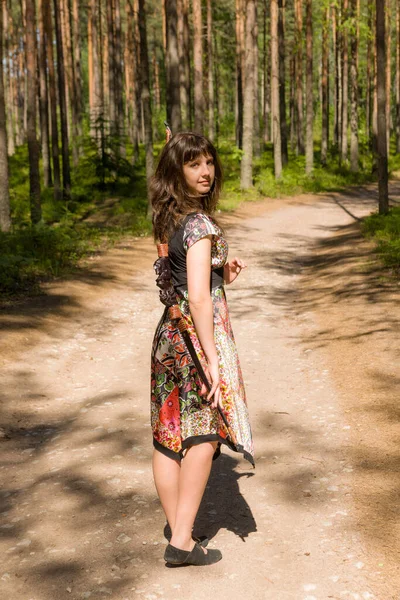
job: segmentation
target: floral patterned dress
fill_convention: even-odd
[[[225,444],[233,450],[242,452],[245,458],[254,465],[252,438],[243,380],[239,360],[229,316],[223,281],[223,269],[228,253],[228,245],[220,229],[210,216],[199,213],[192,213],[186,217],[169,242],[169,253],[173,280],[179,305],[201,364],[206,365],[206,360],[190,314],[187,288],[186,253],[191,246],[207,235],[212,235],[210,294],[212,298],[214,318],[214,337],[219,360],[220,386],[223,409],[239,443],[234,446],[228,436],[218,410],[211,408],[205,397],[200,395],[201,381],[191,357],[175,324],[170,320],[166,308],[159,323],[153,340],[151,362],[151,420],[154,447],[174,459],[180,460],[189,446],[207,441],[217,441],[218,445],[214,458],[220,455],[220,444]]]

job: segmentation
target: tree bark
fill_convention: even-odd
[[[244,17],[243,4],[244,0],[235,0],[235,14],[236,18],[235,22],[236,42],[236,69],[235,74],[236,78],[235,85],[235,124],[236,144],[238,148],[242,148],[243,142],[243,93],[244,87],[243,83],[244,79],[243,62],[243,45],[243,29]]]
[[[9,197],[9,185],[8,164],[7,141],[6,119],[5,102],[5,96],[3,70],[3,12],[5,0],[0,0],[0,230],[7,233],[11,228],[10,204]]]
[[[295,99],[295,83],[296,81],[294,49],[292,45],[292,50],[290,58],[289,67],[290,76],[289,93],[289,102],[290,124],[290,143],[292,152],[295,152],[296,148],[297,125],[296,122]]]
[[[152,117],[150,96],[149,77],[149,67],[147,45],[146,18],[145,5],[145,0],[139,0],[138,5],[139,13],[139,17],[138,21],[139,25],[140,41],[140,69],[142,85],[141,88],[141,94],[143,110],[144,130],[144,139],[146,159],[146,173],[148,196],[149,199],[149,190],[150,180],[153,174],[154,168],[153,147]],[[149,218],[151,215],[151,206],[148,202],[148,209],[147,213]]]
[[[321,143],[321,164],[326,167],[327,161],[327,157],[329,142],[329,38],[330,16],[330,9],[328,4],[324,11],[324,16],[322,34],[322,79],[321,83],[322,91],[322,104],[321,108],[322,118]]]
[[[193,14],[193,24],[194,32],[193,36],[194,52],[193,58],[194,66],[194,128],[196,132],[203,133],[204,125],[204,118],[205,106],[203,90],[203,59],[202,36],[202,25],[201,0],[193,0],[192,6]]]
[[[377,156],[378,132],[378,108],[377,85],[377,71],[376,30],[376,11],[374,20],[373,18],[372,29],[374,39],[373,50],[373,59],[372,63],[374,68],[373,75],[373,90],[372,113],[372,150],[375,156]],[[377,163],[375,166],[377,167]]]
[[[303,29],[302,4],[302,0],[294,0],[295,11],[296,43],[297,48],[296,57],[296,113],[297,135],[297,143],[296,148],[297,154],[301,155],[305,153],[304,143],[303,120],[303,68],[302,63],[303,59],[302,46]]]
[[[43,15],[43,0],[38,0],[38,7],[39,35],[40,42],[39,49],[39,70],[40,92],[39,100],[40,118],[41,141],[44,177],[44,186],[49,188],[52,184],[52,180],[50,154],[50,146],[49,123],[47,73],[46,54],[46,50],[44,26]]]
[[[58,131],[57,110],[57,99],[56,78],[54,62],[53,43],[53,30],[52,23],[51,8],[48,2],[43,2],[42,6],[45,35],[47,62],[49,81],[50,118],[51,124],[51,149],[53,165],[53,174],[54,196],[56,201],[62,200],[61,185],[61,177],[59,151]]]
[[[90,125],[91,137],[96,141],[100,149],[104,135],[104,101],[102,75],[102,65],[99,40],[100,19],[99,0],[90,0],[88,21],[89,55],[90,111]]]
[[[389,157],[390,151],[391,112],[391,3],[392,2],[388,1],[385,6],[386,30],[386,123],[387,133],[386,137],[387,141],[387,152]]]
[[[285,0],[278,0],[278,41],[279,63],[279,94],[280,116],[281,142],[281,147],[282,167],[286,166],[288,163],[287,127],[286,112],[286,101],[285,97],[286,93],[285,62]]]
[[[372,22],[373,0],[368,0],[368,21],[367,28],[369,33],[367,37],[367,54],[366,77],[366,138],[370,143],[371,133],[371,118],[372,112],[371,108],[372,104],[371,98],[372,88],[372,79],[373,67],[372,62],[373,58],[372,45],[373,42],[372,37]]]
[[[208,70],[208,137],[213,142],[215,138],[215,112],[214,81],[214,67],[213,44],[213,33],[212,29],[213,25],[212,6],[212,0],[207,0],[207,48]]]
[[[306,174],[309,175],[312,173],[314,160],[313,151],[313,57],[312,34],[312,0],[306,0]]]
[[[34,225],[41,220],[41,196],[39,170],[39,158],[40,150],[36,135],[36,103],[37,91],[36,30],[35,0],[26,0],[26,55],[27,77],[27,134],[29,161],[30,189],[30,208],[31,220]]]
[[[246,0],[245,53],[245,71],[246,75],[244,91],[243,124],[243,154],[241,162],[241,189],[247,189],[253,186],[253,171],[252,167],[253,161],[253,136],[254,114],[254,33],[256,15],[256,0]]]
[[[108,114],[110,133],[113,138],[117,135],[117,119],[116,96],[116,67],[115,44],[116,43],[114,18],[115,16],[115,0],[106,0],[107,30],[107,38],[108,62],[107,66],[108,80],[107,98],[108,102]]]
[[[167,88],[167,103],[169,116],[168,118],[173,132],[176,133],[182,129],[181,109],[180,100],[180,75],[179,64],[178,41],[178,29],[177,0],[165,0],[166,14],[167,40],[167,52],[168,58],[167,63],[168,67]]]
[[[191,99],[190,92],[191,81],[190,70],[190,41],[189,18],[189,0],[178,0],[178,43],[179,57],[180,79],[180,93],[182,124],[185,129],[190,129],[192,125]]]
[[[254,84],[253,88],[254,92],[253,135],[253,148],[254,156],[258,157],[261,155],[260,134],[260,122],[259,99],[259,60],[258,37],[258,18],[257,1],[255,4],[256,15],[253,36],[253,40],[254,48],[253,46],[254,60]]]
[[[396,3],[396,152],[400,154],[400,0],[397,0]]]
[[[270,111],[270,54],[269,50],[271,45],[267,43],[267,35],[269,20],[268,0],[264,0],[263,9],[263,74],[264,78],[263,103],[263,138],[265,143],[270,142],[270,122],[271,118]]]
[[[78,136],[82,137],[82,119],[84,108],[83,101],[82,78],[81,51],[80,20],[80,0],[72,0],[72,22],[73,26],[72,30],[73,40],[73,54],[74,68],[75,84],[76,104],[78,112],[77,131]]]
[[[279,108],[279,54],[278,31],[278,0],[270,0],[271,19],[271,102],[272,124],[272,138],[274,149],[274,164],[275,178],[278,179],[281,177],[282,167],[281,144],[280,109]]]
[[[57,57],[58,85],[61,128],[62,167],[63,179],[63,193],[64,199],[68,201],[70,196],[71,186],[68,134],[67,115],[66,92],[64,67],[63,42],[58,0],[54,0],[55,30],[56,37]]]
[[[138,139],[139,117],[138,112],[137,89],[138,85],[137,74],[137,57],[135,41],[135,26],[138,16],[134,9],[134,5],[131,0],[126,0],[126,7],[127,29],[126,39],[127,53],[127,62],[126,66],[129,82],[126,86],[126,93],[130,116],[130,137],[133,147],[133,162],[136,162],[138,158]]]
[[[386,133],[387,135],[386,120],[386,88],[385,84],[386,60],[385,33],[385,0],[376,0],[376,45],[377,67],[377,97],[378,111],[377,123],[378,127],[377,144],[377,157],[378,177],[379,199],[379,214],[385,214],[389,211],[388,188],[388,167],[387,146]]]
[[[351,0],[351,15],[352,33],[350,49],[351,54],[350,75],[351,116],[350,125],[351,130],[350,147],[350,167],[351,171],[356,172],[358,171],[359,154],[358,139],[358,73],[357,69],[358,61],[358,49],[357,26],[357,4],[358,0]]]
[[[13,94],[13,78],[12,59],[10,51],[10,46],[12,43],[12,22],[9,16],[7,0],[3,4],[3,21],[0,20],[0,27],[4,27],[3,31],[4,47],[4,65],[3,70],[4,84],[4,94],[6,110],[7,146],[8,155],[11,156],[15,153],[15,145],[14,130],[15,116]]]
[[[348,34],[347,30],[348,12],[348,4],[349,0],[342,0],[343,4],[342,22],[343,26],[342,39],[342,62],[343,66],[342,73],[342,104],[341,151],[340,153],[341,161],[346,162],[348,157],[348,93]]]

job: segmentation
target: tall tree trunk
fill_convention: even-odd
[[[386,126],[386,100],[385,77],[386,68],[385,27],[385,0],[376,0],[376,45],[377,67],[377,93],[378,113],[377,158],[378,176],[379,198],[379,214],[386,214],[389,210],[388,187],[388,167],[387,144],[386,135],[387,131]]]
[[[271,118],[270,111],[270,63],[271,65],[270,56],[270,44],[267,44],[267,34],[269,22],[269,11],[268,0],[264,0],[263,7],[263,74],[264,78],[263,103],[263,138],[265,143],[270,142],[270,122]]]
[[[125,128],[124,115],[123,90],[122,54],[122,32],[121,21],[120,0],[114,0],[115,26],[115,61],[114,65],[115,69],[115,79],[116,83],[115,88],[116,116],[116,131],[118,139],[116,147],[118,154],[125,157],[126,155],[126,147],[124,141],[124,132]]]
[[[46,48],[48,73],[49,77],[49,92],[51,124],[51,149],[53,165],[53,171],[54,197],[56,201],[60,201],[62,197],[61,188],[61,178],[59,152],[57,111],[57,99],[56,78],[54,62],[53,43],[53,32],[51,11],[51,7],[47,1],[42,3]]]
[[[332,24],[333,59],[334,66],[333,109],[334,107],[333,121],[333,143],[336,148],[339,148],[339,131],[340,127],[339,122],[339,85],[340,73],[339,69],[340,59],[340,54],[338,46],[339,39],[338,26],[338,10],[336,4],[332,2],[331,6]]]
[[[168,72],[167,83],[167,105],[169,108],[169,118],[172,131],[175,133],[182,129],[181,109],[180,100],[180,75],[179,64],[178,41],[178,34],[177,0],[165,0],[166,14],[167,38]]]
[[[91,137],[96,140],[99,150],[103,142],[104,134],[104,102],[102,72],[102,63],[101,59],[99,38],[100,22],[99,0],[90,0],[89,8],[88,23],[89,55],[90,111],[90,119]]]
[[[342,62],[343,66],[342,75],[342,116],[341,147],[341,151],[340,155],[343,162],[346,162],[348,157],[348,131],[347,133],[348,125],[348,33],[347,29],[348,13],[348,4],[349,0],[342,0],[343,4],[342,23],[343,27],[342,38]]]
[[[253,136],[254,112],[254,34],[256,15],[256,0],[246,0],[245,53],[245,71],[246,75],[244,91],[243,130],[243,154],[241,162],[241,189],[247,189],[253,186],[253,172],[252,168],[253,160]]]
[[[367,54],[366,77],[366,136],[368,141],[370,142],[371,132],[371,118],[372,112],[371,108],[372,104],[371,100],[372,88],[372,77],[373,67],[372,62],[373,58],[372,45],[373,42],[372,37],[372,22],[373,0],[368,0],[368,22],[367,27],[368,31],[367,42]]]
[[[4,27],[3,33],[4,39],[4,53],[5,51],[3,72],[4,82],[4,91],[5,105],[8,105],[6,111],[7,144],[8,150],[8,155],[11,156],[15,153],[15,147],[14,130],[15,116],[13,94],[13,78],[12,59],[10,51],[10,46],[12,43],[12,35],[13,29],[11,20],[9,17],[7,0],[3,4],[3,21],[0,20],[0,27]]]
[[[9,192],[8,160],[7,145],[6,115],[5,108],[5,96],[3,72],[3,11],[5,0],[0,0],[0,230],[4,232],[10,231],[11,227]]]
[[[192,122],[190,87],[191,82],[190,73],[190,41],[189,18],[189,0],[178,0],[178,44],[179,54],[180,76],[180,94],[181,108],[183,127],[190,130]]]
[[[295,10],[296,44],[297,48],[296,57],[296,112],[297,134],[297,146],[296,148],[297,154],[305,154],[304,142],[303,121],[303,66],[302,64],[303,60],[302,45],[303,33],[302,0],[294,0],[295,4]]]
[[[35,0],[26,0],[26,57],[28,93],[27,98],[27,132],[29,163],[30,187],[30,208],[31,220],[34,225],[41,220],[41,198],[39,168],[39,158],[40,150],[36,135],[36,122],[37,72],[36,49],[36,29]]]
[[[192,4],[193,16],[193,24],[194,32],[193,36],[194,52],[193,56],[194,68],[194,128],[196,132],[203,133],[204,125],[204,120],[205,104],[203,90],[203,59],[202,36],[202,23],[201,0],[193,0]]]
[[[278,41],[279,63],[279,93],[280,115],[281,141],[281,145],[282,167],[286,166],[288,163],[287,127],[286,114],[286,101],[285,97],[286,93],[285,62],[285,0],[278,0],[278,8],[279,12],[278,19]]]
[[[126,0],[126,7],[127,29],[126,39],[127,51],[127,62],[126,67],[129,75],[129,82],[126,86],[127,101],[129,105],[131,119],[130,136],[133,147],[133,162],[135,163],[138,158],[138,136],[139,120],[137,94],[138,83],[137,74],[137,56],[135,40],[135,31],[138,15],[134,9],[134,5],[131,0]]]
[[[289,100],[290,124],[290,143],[292,152],[294,152],[296,148],[297,125],[296,122],[295,97],[295,80],[296,82],[295,63],[296,63],[292,45],[292,51],[290,55],[290,60],[289,64],[290,68]]]
[[[44,186],[49,188],[52,184],[52,180],[50,154],[49,116],[48,105],[47,65],[46,62],[46,51],[45,34],[43,16],[43,0],[39,0],[38,5],[38,16],[40,37],[39,56],[40,93],[39,103],[40,109],[41,140],[44,176]]]
[[[278,30],[278,0],[270,0],[271,22],[271,102],[272,124],[272,139],[274,147],[274,164],[275,178],[278,179],[281,177],[282,167],[281,144],[280,109],[279,108],[279,53]]]
[[[321,145],[321,163],[324,167],[327,162],[327,157],[329,141],[329,38],[330,16],[330,9],[328,4],[324,10],[324,16],[322,34],[322,79],[321,83],[322,91],[322,104],[321,108],[322,118]]]
[[[375,14],[375,19],[373,19],[372,30],[374,39],[373,50],[373,58],[372,63],[374,68],[373,77],[373,91],[372,114],[372,150],[375,156],[377,156],[378,148],[377,149],[378,139],[378,107],[377,84],[377,53],[376,30],[376,11]],[[377,167],[377,163],[375,166]]]
[[[386,28],[386,124],[387,132],[386,136],[387,142],[387,152],[389,157],[390,151],[391,112],[391,2],[388,0],[385,6]]]
[[[254,84],[253,88],[254,92],[254,103],[253,126],[253,151],[255,156],[257,157],[261,156],[260,134],[260,122],[259,99],[259,60],[258,37],[258,32],[257,1],[255,6],[256,12],[255,23],[253,37],[253,42],[254,46],[253,50],[254,56]]]
[[[396,3],[396,152],[400,154],[400,0],[397,0]]]
[[[141,87],[141,93],[143,110],[144,130],[144,137],[146,160],[146,176],[148,193],[151,178],[154,170],[153,151],[152,116],[151,108],[149,78],[149,67],[147,45],[146,18],[145,5],[145,0],[139,0],[138,6],[139,10],[139,15],[140,49],[140,66],[142,86]],[[148,209],[147,213],[150,218],[151,215],[151,206],[148,202]]]
[[[64,21],[65,41],[64,47],[66,52],[65,60],[68,96],[70,100],[71,117],[72,123],[71,132],[73,165],[77,166],[79,159],[79,113],[80,109],[77,102],[75,67],[74,55],[72,41],[72,30],[70,5],[69,0],[62,0],[64,11],[63,9]]]
[[[236,18],[235,22],[236,40],[236,69],[235,74],[236,78],[235,101],[235,124],[236,144],[238,148],[242,148],[243,142],[243,92],[244,88],[243,83],[244,79],[243,64],[244,43],[243,38],[243,31],[244,15],[243,4],[244,0],[235,0],[235,12]]]
[[[358,0],[351,0],[351,15],[352,33],[350,49],[351,53],[350,78],[351,115],[350,125],[351,129],[350,150],[350,168],[352,172],[358,172],[359,149],[358,144],[358,73],[357,69],[358,59],[357,17],[357,4]]]
[[[308,175],[312,174],[314,157],[313,154],[313,57],[312,34],[312,0],[306,0],[306,174]]]
[[[82,79],[81,50],[80,21],[80,0],[72,0],[72,18],[73,52],[74,70],[75,84],[76,104],[78,112],[77,131],[78,136],[82,137],[83,132],[82,129],[82,119],[84,108],[83,100]]]
[[[69,61],[69,55],[67,45],[67,35],[66,12],[65,5],[67,0],[58,0],[58,4],[59,10],[58,19],[60,23],[63,57],[64,67],[65,89],[66,109],[67,119],[68,137],[70,140],[71,134],[71,100],[73,96],[73,93],[71,89],[71,77]]]
[[[115,18],[115,0],[106,0],[107,30],[107,39],[108,61],[107,69],[108,77],[108,88],[107,92],[108,108],[108,114],[110,133],[113,139],[117,134],[117,118],[116,95],[116,60],[115,45],[116,41],[114,16]]]
[[[208,69],[208,122],[208,136],[211,141],[214,141],[215,137],[215,110],[214,106],[215,102],[214,91],[214,67],[213,44],[213,33],[212,0],[207,0],[207,47]]]
[[[161,100],[160,81],[160,77],[159,62],[157,54],[157,49],[156,40],[154,40],[153,51],[152,63],[153,67],[153,82],[154,104],[157,111],[161,110]],[[181,101],[182,104],[182,98]]]
[[[54,0],[55,30],[56,38],[57,56],[58,85],[60,110],[61,132],[62,162],[63,184],[63,192],[64,198],[67,202],[70,196],[71,186],[68,134],[67,115],[66,92],[64,67],[63,46],[61,23],[59,9],[59,0]]]

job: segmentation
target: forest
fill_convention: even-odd
[[[375,236],[385,264],[398,272],[400,261],[400,210],[389,205],[388,176],[400,169],[400,0],[172,0],[0,0],[0,227],[0,288],[8,293],[23,290],[41,277],[61,274],[94,248],[123,234],[146,235],[152,230],[146,189],[165,139],[165,120],[173,131],[190,130],[204,133],[216,144],[224,167],[225,187],[221,210],[232,210],[243,200],[331,190],[378,181],[379,196],[377,213],[363,221],[364,234]]]

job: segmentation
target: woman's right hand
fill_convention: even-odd
[[[209,362],[205,369],[205,373],[208,379],[211,384],[211,391],[207,394],[207,391],[205,384],[203,382],[200,394],[203,395],[208,394],[207,395],[207,400],[209,401],[212,408],[217,408],[218,404],[222,409],[221,400],[220,384],[219,375],[219,367],[218,362]]]

